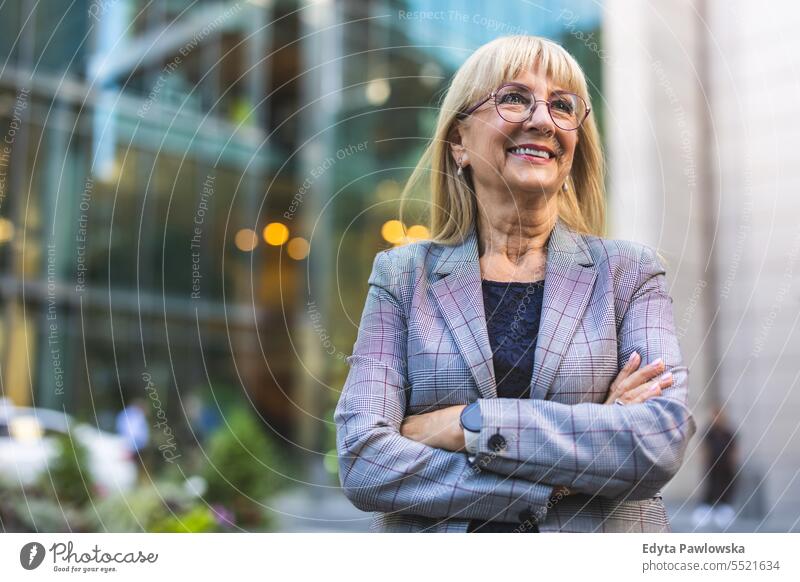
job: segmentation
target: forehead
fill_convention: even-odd
[[[569,90],[565,83],[558,79],[553,78],[553,76],[549,75],[540,67],[524,70],[504,82],[512,82],[526,85],[532,89],[541,90],[546,92],[565,91]]]

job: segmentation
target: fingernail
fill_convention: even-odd
[[[661,358],[657,358],[656,360],[652,362],[651,366],[655,368],[659,366],[659,365],[663,363],[663,359]]]
[[[634,360],[637,354],[635,351],[631,353],[627,362],[627,364],[631,364]]]
[[[671,379],[672,377],[672,373],[670,372],[666,372],[660,376],[659,381],[667,381]]]

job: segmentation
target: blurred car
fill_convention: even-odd
[[[84,446],[87,452],[88,470],[100,492],[130,491],[137,481],[137,464],[125,438],[83,423],[78,423],[65,412],[41,408],[18,407],[6,399],[0,399],[0,478],[11,484],[16,484],[24,487],[34,484],[48,469],[49,462],[60,453],[56,440],[57,436],[67,434]]]

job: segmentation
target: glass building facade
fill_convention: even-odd
[[[0,22],[0,148],[0,360],[3,395],[18,403],[62,409],[107,428],[123,404],[142,395],[148,373],[183,438],[191,438],[188,396],[220,407],[231,401],[250,401],[274,432],[320,460],[333,447],[331,414],[347,369],[343,359],[353,346],[373,256],[387,244],[380,227],[397,216],[398,195],[434,126],[438,102],[454,69],[478,46],[502,34],[542,34],[563,42],[584,64],[596,94],[600,88],[599,9],[593,2],[495,3],[411,0],[302,2],[270,1],[107,0],[35,3],[5,1]]]

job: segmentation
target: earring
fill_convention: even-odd
[[[567,192],[568,190],[567,182],[565,181],[562,185],[562,190],[563,192]]]
[[[461,163],[461,159],[460,157],[457,163],[458,164],[457,175],[461,177],[463,176],[463,169]]]

